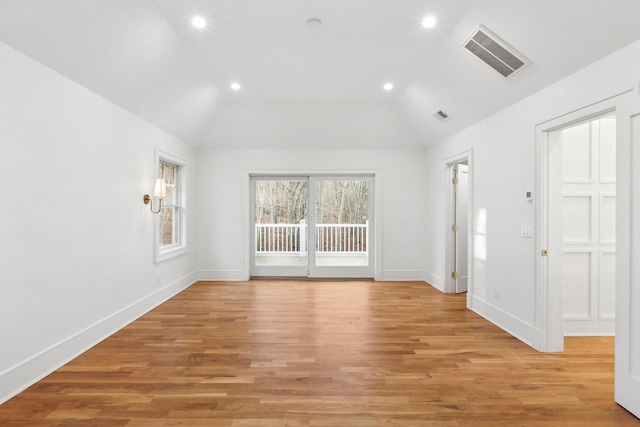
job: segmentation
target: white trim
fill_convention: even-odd
[[[526,344],[534,348],[539,347],[540,335],[540,330],[516,317],[476,296],[472,296],[472,305],[468,308],[484,318]]]
[[[0,405],[18,394],[121,329],[151,310],[187,288],[196,282],[196,273],[194,272],[148,295],[95,323],[0,373]]]
[[[375,170],[370,172],[373,176],[374,184],[374,218],[373,227],[375,243],[375,250],[372,269],[374,280],[381,280],[382,275],[383,263],[382,250],[383,246],[382,242],[383,238],[383,230],[382,226],[383,222],[383,170]]]
[[[424,274],[424,280],[433,287],[444,293],[444,281],[442,277],[435,274],[429,271],[425,271]]]
[[[379,273],[379,277],[374,278],[377,281],[425,281],[425,272],[421,270],[384,270]]]
[[[373,279],[376,281],[423,281],[432,286],[442,291],[442,289],[435,285],[433,281],[429,280],[430,277],[435,277],[424,271],[418,270],[386,270],[382,271],[377,271],[376,275]],[[197,274],[198,281],[247,281],[251,279],[249,273],[244,270],[199,270]]]
[[[187,240],[187,203],[188,199],[187,194],[188,190],[187,183],[187,176],[188,166],[187,161],[156,148],[155,153],[154,173],[157,178],[159,171],[159,163],[162,161],[178,166],[177,177],[177,194],[180,199],[178,203],[180,210],[178,221],[178,225],[179,229],[178,234],[178,243],[161,248],[160,246],[159,225],[159,214],[154,215],[154,262],[157,263],[188,253]]]
[[[607,337],[614,336],[615,336],[615,333],[611,332],[589,332],[589,336]],[[584,333],[579,333],[581,332],[574,333],[568,332],[563,335],[566,337],[574,337],[572,336],[581,337],[585,337]]]
[[[199,281],[246,281],[250,280],[250,276],[248,271],[242,270],[199,270],[197,276]]]

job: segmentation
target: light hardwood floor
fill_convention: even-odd
[[[0,407],[0,426],[234,426],[376,427],[381,426],[640,426],[640,421],[613,402],[613,338],[567,338],[565,354],[540,354],[465,308],[465,295],[444,295],[422,282],[316,281],[265,280],[246,282],[199,282],[154,310]]]

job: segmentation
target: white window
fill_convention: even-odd
[[[166,196],[163,200],[161,211],[157,217],[156,254],[156,262],[158,262],[186,253],[186,191],[185,178],[186,162],[162,152],[157,152],[157,177],[165,180]]]

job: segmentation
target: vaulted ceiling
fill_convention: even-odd
[[[0,40],[118,105],[191,144],[208,147],[307,147],[384,148],[425,146],[457,132],[569,74],[640,38],[640,1],[633,0],[0,0]],[[531,64],[506,80],[462,47],[464,42],[481,24],[529,59]],[[437,17],[436,27],[426,28],[420,24],[427,15]],[[195,15],[203,17],[207,26],[198,29],[190,22]],[[447,112],[449,119],[443,122],[431,116],[437,109]],[[309,19],[318,19],[322,25],[308,26]],[[392,91],[382,89],[386,82],[394,83]],[[241,90],[230,89],[233,82],[240,82]]]

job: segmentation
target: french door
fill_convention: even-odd
[[[373,229],[373,177],[369,175],[345,175],[341,176],[255,176],[251,178],[252,225],[251,234],[251,276],[257,276],[364,278],[373,277],[374,242]]]

